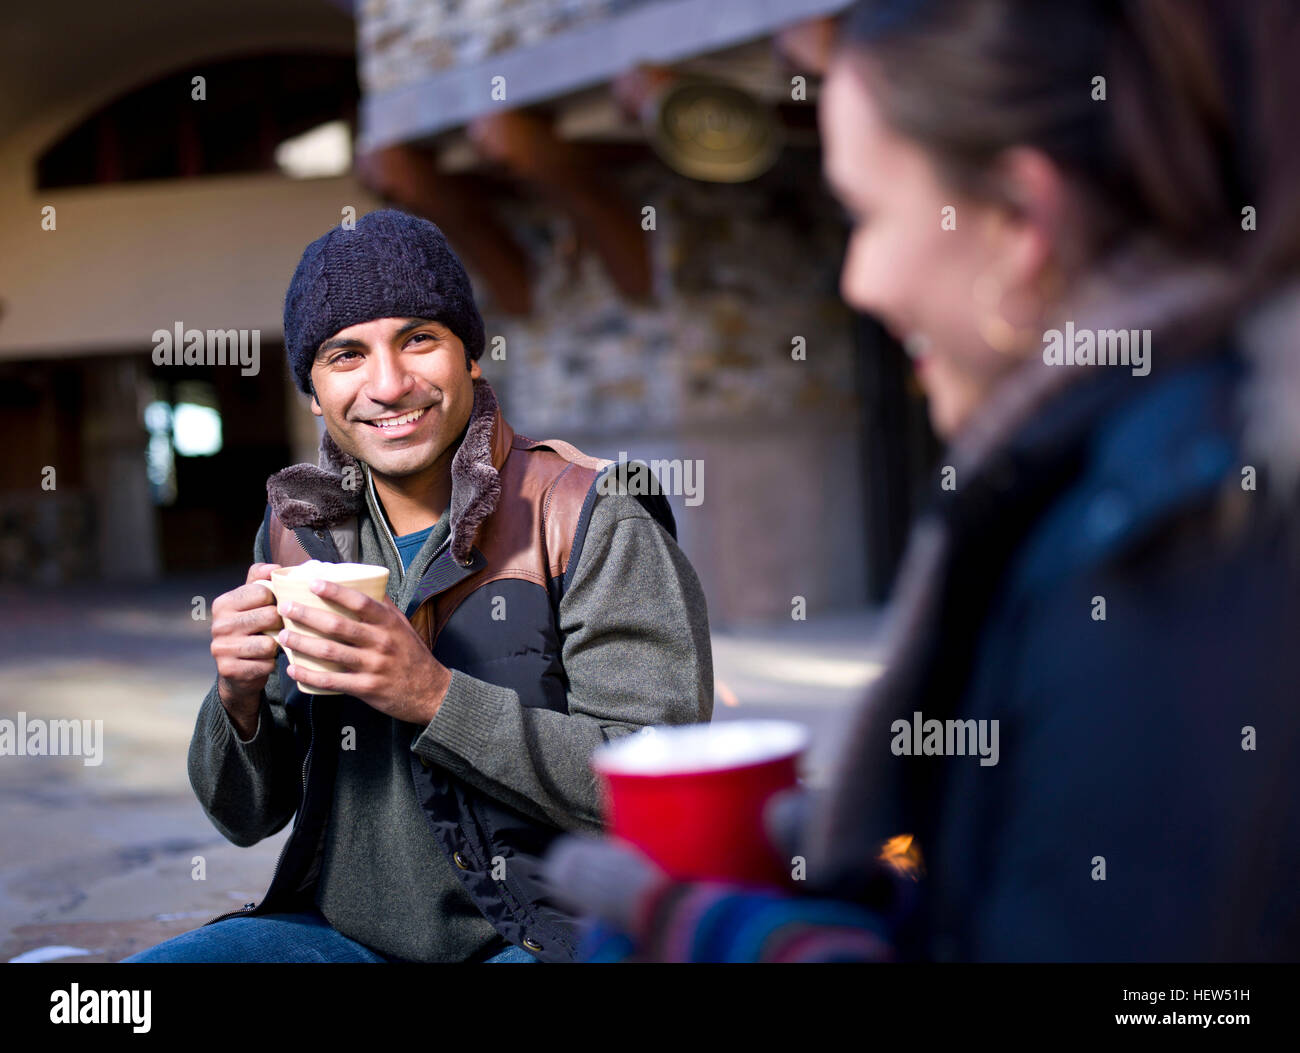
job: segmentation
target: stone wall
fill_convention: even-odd
[[[818,173],[810,155],[790,153],[770,174],[750,184],[705,184],[677,176],[655,162],[610,177],[621,183],[634,230],[644,205],[654,207],[656,229],[643,233],[651,250],[656,302],[642,307],[621,301],[592,253],[566,260],[565,221],[523,214],[511,225],[527,236],[537,268],[534,316],[524,321],[501,319],[494,331],[506,336],[511,381],[523,384],[530,394],[530,427],[540,431],[583,420],[593,432],[636,427],[677,427],[850,412],[854,406],[849,317],[836,294],[843,239],[817,188]],[[806,340],[806,360],[792,358],[796,335]]]
[[[359,78],[364,93],[379,93],[402,87],[412,81],[453,67],[479,62],[515,48],[531,45],[558,33],[597,22],[653,0],[362,0],[357,9]]]
[[[656,302],[638,306],[621,300],[592,252],[575,252],[566,220],[542,204],[509,212],[510,226],[527,245],[536,264],[535,313],[523,321],[498,314],[486,297],[481,300],[488,340],[483,369],[500,391],[510,423],[526,436],[567,438],[592,454],[614,458],[700,460],[703,464],[703,501],[688,507],[681,494],[671,496],[684,546],[704,579],[712,613],[720,623],[789,616],[794,596],[804,596],[810,610],[859,605],[865,596],[859,406],[854,369],[851,316],[837,297],[843,230],[818,184],[817,157],[788,151],[776,168],[752,184],[705,184],[682,178],[653,161],[609,176],[623,191],[634,225],[644,204],[654,206],[656,230],[644,232],[651,251]],[[794,337],[806,340],[806,359],[792,357]],[[493,360],[493,337],[504,337],[504,359]]]

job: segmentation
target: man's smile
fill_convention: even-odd
[[[409,434],[417,428],[428,414],[431,407],[427,406],[422,408],[407,411],[401,414],[390,415],[368,420],[362,422],[389,437],[397,437]]]

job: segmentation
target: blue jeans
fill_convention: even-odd
[[[124,963],[226,962],[293,963],[396,963],[404,960],[384,955],[343,935],[329,925],[318,910],[307,913],[286,913],[247,918],[233,918],[186,932],[124,959]],[[521,948],[511,945],[485,962],[539,962],[537,958]]]

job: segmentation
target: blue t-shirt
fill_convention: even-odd
[[[433,528],[433,525],[416,532],[394,537],[404,569],[408,569],[412,561],[421,549]]]

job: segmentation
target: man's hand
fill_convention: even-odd
[[[340,664],[344,672],[318,672],[289,664],[287,671],[300,685],[337,690],[357,697],[379,711],[404,722],[426,725],[433,719],[450,686],[451,672],[434,658],[429,649],[389,598],[379,603],[358,590],[320,579],[311,583],[312,592],[352,613],[356,620],[335,613],[307,608],[291,602],[279,606],[280,614],[328,638],[320,639],[285,629],[278,638],[292,652]]]
[[[244,585],[217,597],[212,604],[211,652],[216,661],[218,673],[218,695],[243,739],[251,739],[257,728],[261,692],[276,664],[276,642],[264,633],[282,628],[283,623],[274,606],[274,597],[268,587],[253,583],[267,579],[279,565],[259,563],[251,566]]]

